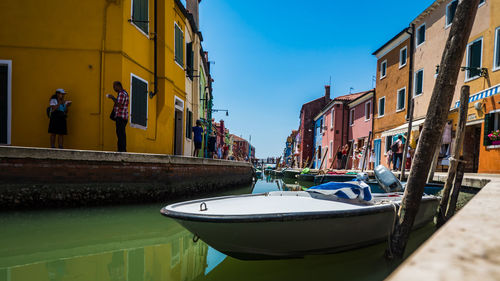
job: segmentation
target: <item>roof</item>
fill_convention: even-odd
[[[373,89],[370,90],[356,93],[354,93],[345,95],[337,97],[333,99],[324,107],[323,108],[320,113],[315,116],[313,120],[316,121],[319,117],[323,115],[336,103],[342,102],[340,103],[352,101],[364,95],[373,91],[375,90]]]
[[[372,89],[365,92],[356,98],[352,100],[349,102],[349,106],[354,106],[360,103],[361,103],[369,98],[374,95],[375,89]]]
[[[247,142],[246,140],[236,135],[232,134],[229,134],[233,137],[233,141],[240,141]]]
[[[436,0],[413,20],[411,23],[411,24],[415,24],[421,21],[421,20],[432,12],[443,3],[447,1],[445,0]]]
[[[376,56],[393,43],[397,41],[397,44],[394,45],[399,45],[400,41],[403,41],[407,39],[403,37],[409,37],[409,34],[407,33],[408,27],[406,27],[396,35],[388,41],[382,46],[371,54]],[[390,48],[390,49],[382,53],[386,53],[389,51],[393,49],[394,48]]]
[[[338,98],[334,98],[334,102],[335,100],[340,101],[350,101],[355,99],[367,93],[368,92],[372,91],[374,89],[367,91],[366,91],[355,93],[350,94],[337,97]]]
[[[326,97],[324,96],[321,97],[306,103],[302,105],[300,112],[304,111],[303,110],[304,106],[318,102],[321,100],[322,100]]]

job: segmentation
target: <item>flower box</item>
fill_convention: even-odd
[[[492,141],[492,145],[500,145],[500,140],[494,140],[496,141]]]

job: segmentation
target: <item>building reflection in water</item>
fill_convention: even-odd
[[[113,251],[90,254],[82,256],[69,256],[76,249],[57,249],[69,255],[57,259],[45,261],[39,261],[27,264],[16,265],[0,269],[0,281],[45,281],[80,280],[113,281],[158,280],[181,280],[190,281],[204,275],[206,271],[208,246],[201,241],[194,243],[192,239],[192,234],[186,230],[181,231],[169,237],[164,243],[135,248],[126,248],[127,242],[123,243],[124,249]]]

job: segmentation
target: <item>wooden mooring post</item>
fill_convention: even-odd
[[[474,20],[476,16],[479,0],[460,1],[457,7],[447,42],[444,48],[440,66],[440,70],[434,86],[425,121],[402,201],[398,211],[398,215],[396,221],[386,254],[387,259],[402,259],[404,254],[408,239],[420,205],[433,155],[430,151],[434,152],[441,137],[452,101],[456,83]]]
[[[408,126],[406,140],[404,145],[403,156],[404,161],[401,161],[405,163],[402,163],[401,168],[400,181],[403,181],[405,178],[405,169],[407,158],[406,156],[408,152],[408,148],[411,135],[413,118],[414,106],[414,99],[412,98],[409,105],[409,112],[408,116],[409,116]]]
[[[460,180],[456,177],[457,167],[459,164],[459,158],[461,155],[461,153],[465,136],[465,128],[467,120],[467,115],[469,100],[470,86],[462,86],[461,91],[460,101],[459,118],[456,137],[454,141],[453,150],[450,159],[448,174],[445,185],[443,191],[441,201],[437,213],[437,227],[442,226],[447,220],[446,212],[449,207],[450,200],[449,196],[452,188],[452,185],[455,180]],[[458,186],[462,185],[460,183]]]

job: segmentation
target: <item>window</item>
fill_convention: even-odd
[[[329,146],[329,157],[330,159],[333,158],[333,142],[331,139]]]
[[[446,10],[446,26],[444,27],[448,27],[450,26],[455,15],[456,9],[458,4],[458,0],[454,0],[447,5]]]
[[[489,137],[488,135],[495,131],[500,130],[500,110],[496,110],[486,114],[485,113],[484,124],[484,134],[483,139],[484,137],[483,144],[486,146],[492,145],[492,141]]]
[[[400,68],[404,67],[406,65],[407,61],[407,48],[406,46],[400,50],[399,65]]]
[[[192,135],[193,119],[193,112],[188,109],[187,108],[186,117],[186,138],[191,139],[192,139]]]
[[[365,103],[365,121],[367,121],[371,119],[371,102],[369,101]]]
[[[379,99],[378,106],[378,116],[381,117],[385,115],[385,97],[383,97]]]
[[[183,52],[184,40],[183,33],[180,27],[175,23],[175,47],[174,45],[175,51],[175,60],[179,66],[184,67],[183,60],[184,53]]]
[[[350,115],[349,122],[350,126],[353,126],[354,124],[354,109],[351,109],[350,111]]]
[[[131,127],[146,129],[147,127],[148,105],[148,82],[145,80],[131,73],[131,82],[130,105],[130,119]]]
[[[387,66],[387,60],[386,60],[382,62],[380,66],[380,79],[384,78],[386,76]]]
[[[323,119],[321,119],[320,122],[320,133],[323,133]]]
[[[472,80],[476,78],[480,77],[481,72],[482,60],[482,37],[472,42],[467,45],[467,49],[466,66],[470,68],[466,72],[466,81]]]
[[[497,27],[495,31],[495,39],[494,56],[493,71],[500,69],[500,27]]]
[[[425,42],[425,38],[426,28],[425,23],[423,24],[417,28],[416,37],[416,41],[417,47],[424,43]]]
[[[385,149],[384,154],[386,154],[388,150],[389,151],[390,150],[392,143],[392,136],[386,136],[385,141],[386,139],[385,144]]]
[[[131,23],[133,24],[142,32],[147,35],[148,35],[149,31],[149,9],[148,0],[132,0],[132,9],[131,18],[132,16]]]
[[[193,78],[193,73],[194,57],[193,44],[194,43],[190,42],[186,44],[186,74],[188,78],[192,80]]]
[[[397,92],[397,103],[396,112],[403,110],[405,107],[405,102],[406,90],[406,86],[405,88],[399,89]]]
[[[422,94],[423,92],[423,77],[424,71],[422,68],[415,73],[414,82],[414,96],[418,96]]]
[[[331,109],[331,113],[330,124],[330,129],[333,129],[334,123],[334,109]]]

